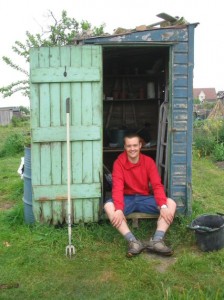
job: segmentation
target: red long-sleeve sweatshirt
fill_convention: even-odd
[[[167,198],[165,194],[163,185],[155,163],[153,159],[141,153],[140,154],[138,163],[134,164],[129,161],[126,152],[122,152],[115,161],[113,166],[112,179],[113,184],[112,191],[112,197],[116,210],[124,210],[124,195],[133,195],[137,194],[142,195],[150,195],[150,191],[149,184],[150,183],[155,197],[156,203],[160,206],[167,203]]]

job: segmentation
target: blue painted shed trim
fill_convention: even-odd
[[[189,77],[188,84],[188,123],[187,142],[188,149],[187,154],[187,199],[191,199],[192,197],[192,153],[193,131],[193,80],[194,58],[194,29],[191,25],[188,30],[189,30],[189,39],[188,46],[189,44],[188,61],[188,79]],[[188,209],[186,209],[188,214],[191,214],[192,210],[191,201],[187,201],[186,205]]]
[[[123,34],[97,37],[93,37],[82,40],[86,44],[94,44],[123,43],[132,42],[130,43],[137,42],[144,42],[142,43],[151,42],[153,43],[158,42],[179,42],[188,41],[188,27],[195,27],[197,24],[191,24],[189,25],[183,25],[161,28],[153,28],[148,30],[142,31],[136,31]]]
[[[172,170],[172,159],[171,159],[173,151],[172,147],[173,143],[173,135],[171,134],[172,130],[172,113],[170,113],[173,109],[173,81],[172,79],[170,83],[169,81],[169,96],[168,94],[169,102],[169,106],[168,111],[169,109],[168,120],[168,164],[168,196],[171,197],[171,192],[172,182],[171,178]],[[173,45],[169,50],[169,78],[172,78],[173,76],[172,65],[173,67]]]
[[[180,212],[191,213],[192,183],[191,185],[192,175],[191,169],[192,161],[192,148],[193,96],[193,83],[194,51],[194,31],[195,25],[191,26],[188,26],[188,38],[187,42],[180,41],[178,44],[173,45],[173,56],[172,54],[173,61],[173,65],[170,69],[173,74],[170,78],[172,78],[172,95],[170,95],[171,122],[172,126],[170,140],[170,150],[172,154],[170,156],[171,163],[170,164],[170,181],[169,188],[170,196],[177,201],[178,207]]]

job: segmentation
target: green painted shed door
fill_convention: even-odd
[[[102,51],[101,46],[87,46],[44,47],[31,49],[30,54],[31,107],[31,132],[32,136],[31,151],[32,184],[33,198],[33,209],[36,220],[41,222],[55,224],[67,221],[67,168],[66,135],[66,99],[70,98],[71,107],[70,112],[71,163],[71,188],[72,210],[72,223],[98,221],[101,195],[102,145]]]

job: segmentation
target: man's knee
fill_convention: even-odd
[[[113,213],[115,210],[115,208],[113,202],[109,201],[104,204],[104,209],[107,214]]]
[[[176,202],[172,199],[171,198],[167,198],[167,203],[168,207],[172,209],[175,213],[176,210],[176,206],[177,208]]]

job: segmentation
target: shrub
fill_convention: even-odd
[[[201,129],[203,128],[204,124],[205,121],[200,119],[195,119],[193,124],[193,128],[196,130]]]
[[[211,154],[216,144],[215,137],[211,135],[207,135],[202,132],[197,132],[194,136],[194,146],[198,153],[199,158],[200,157],[204,157],[207,156]]]
[[[224,161],[224,143],[219,143],[221,144],[216,144],[212,152],[212,154],[213,158],[217,161]]]
[[[27,124],[29,124],[29,120],[30,118],[26,116],[19,117],[15,116],[13,116],[11,120],[11,123],[13,127],[22,127]]]
[[[211,155],[219,157],[219,161],[222,150],[222,146],[218,147],[217,145],[221,143],[224,143],[224,121],[219,119],[213,120],[209,119],[205,119],[207,120],[194,122],[194,145],[196,150],[197,150],[199,157]]]
[[[220,143],[224,143],[224,121],[222,121],[221,124],[221,126],[218,131],[218,142]]]
[[[6,140],[2,150],[0,152],[0,157],[13,155],[21,152],[24,150],[24,146],[26,139],[26,137],[21,133],[13,133],[15,134],[10,134]]]
[[[197,98],[196,97],[193,101],[194,105],[201,104],[201,101]]]

